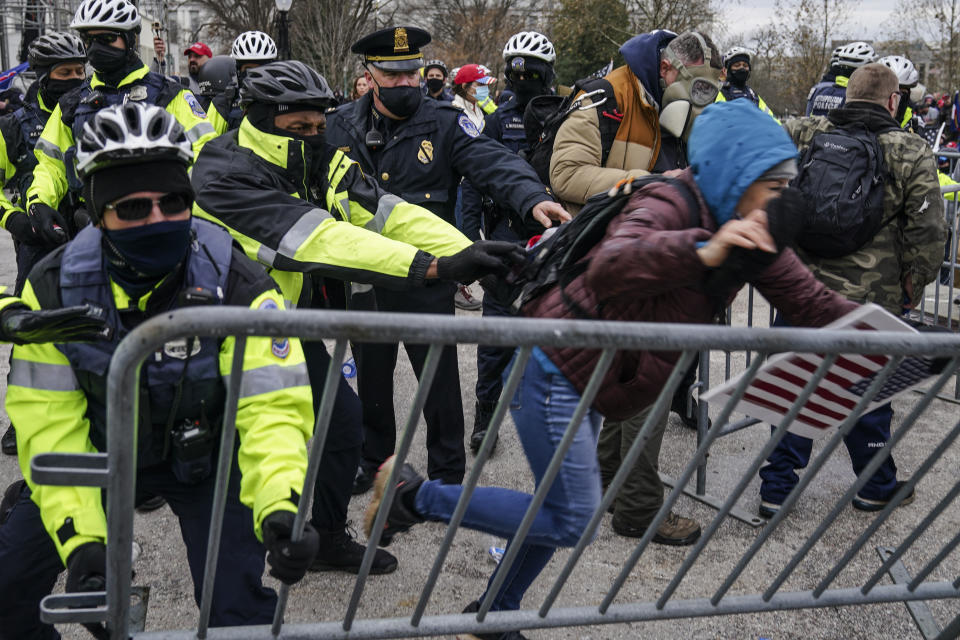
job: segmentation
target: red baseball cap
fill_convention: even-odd
[[[213,54],[209,46],[201,42],[197,42],[184,50],[183,54],[186,55],[191,52],[192,52],[198,55],[205,56],[212,58]]]
[[[496,81],[496,79],[487,75],[483,68],[477,64],[469,64],[461,67],[454,78],[454,84],[466,84],[472,82],[477,82],[481,84],[490,84]]]

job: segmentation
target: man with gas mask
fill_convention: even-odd
[[[454,226],[457,190],[463,176],[500,204],[546,227],[570,215],[556,202],[527,163],[495,141],[481,134],[465,114],[449,103],[421,99],[418,69],[424,64],[420,49],[430,42],[430,33],[416,27],[390,27],[362,37],[350,49],[361,57],[371,89],[366,95],[329,113],[327,139],[357,161],[367,175],[375,176],[383,189],[422,206]],[[360,493],[370,488],[377,467],[394,452],[396,432],[393,392],[393,381],[399,344],[356,344],[359,392],[363,408],[364,435],[363,456],[354,491]],[[460,483],[465,472],[464,423],[456,349],[445,348],[423,412],[427,428],[428,476],[450,483]],[[353,307],[398,312],[454,313],[455,283],[443,282],[401,293],[381,287],[367,293],[353,292]],[[426,345],[404,344],[417,376],[421,371],[427,351]]]
[[[490,242],[473,244],[454,228],[427,211],[385,191],[342,151],[325,143],[325,111],[333,103],[333,94],[323,77],[300,61],[281,61],[248,70],[241,87],[241,101],[247,110],[239,128],[206,145],[194,167],[192,178],[197,195],[195,213],[226,226],[251,257],[266,265],[287,299],[302,308],[344,308],[348,294],[344,281],[413,290],[437,279],[469,281],[504,268],[501,257],[518,251],[512,244]],[[322,539],[314,570],[358,571],[365,547],[354,541],[346,529],[347,509],[360,456],[362,435],[359,399],[341,376],[329,432],[320,465],[311,520]],[[303,343],[316,404],[331,359],[321,341]],[[384,550],[377,550],[371,573],[382,574],[396,570],[398,560]]]
[[[616,183],[653,172],[662,173],[687,167],[686,144],[695,117],[717,98],[720,88],[721,58],[709,36],[691,30],[677,35],[666,30],[658,30],[630,38],[619,50],[627,63],[604,77],[613,87],[619,112],[623,114],[610,150],[601,149],[598,109],[575,110],[558,129],[550,164],[550,184],[562,200],[578,208],[593,194],[611,189]],[[621,536],[642,537],[663,501],[663,485],[656,469],[666,420],[662,420],[617,496],[614,529]],[[597,450],[604,484],[610,481],[647,417],[641,414],[625,421],[605,421]],[[700,536],[700,527],[694,520],[672,514],[659,528],[654,541],[670,545],[690,545]],[[696,377],[696,365],[690,368],[675,397],[672,408],[688,427],[696,428],[699,407],[689,394]],[[588,97],[583,104],[593,104]]]
[[[512,94],[496,111],[486,116],[483,134],[499,142],[518,155],[523,154],[529,147],[524,128],[524,114],[527,106],[534,97],[551,93],[555,76],[554,65],[556,58],[554,46],[546,36],[537,32],[524,32],[513,35],[504,46],[503,54],[507,90]],[[525,243],[530,237],[539,233],[542,228],[539,224],[524,225],[519,215],[505,210],[494,203],[492,198],[483,196],[468,179],[463,181],[462,192],[463,232],[472,239],[479,239],[482,227],[484,238]],[[514,349],[477,345],[477,376],[474,424],[469,444],[475,454],[481,445],[502,389],[502,373],[513,354]],[[482,298],[482,312],[484,316],[508,316],[514,314],[504,307],[492,295]]]
[[[73,169],[76,141],[86,124],[100,109],[130,101],[157,105],[167,110],[183,126],[196,154],[207,140],[216,136],[216,130],[194,95],[173,79],[150,71],[137,55],[136,48],[141,19],[136,7],[127,0],[82,0],[70,26],[79,32],[94,72],[81,86],[66,93],[53,111],[36,145],[35,154],[38,162],[31,185],[27,192],[26,203],[33,227],[49,248],[65,243],[75,231],[72,220],[61,215],[57,209],[68,192],[79,195],[81,184]]]
[[[744,47],[734,46],[724,54],[723,61],[726,78],[717,97],[717,102],[726,101],[743,98],[748,99],[764,112],[776,119],[773,113],[762,98],[747,84],[752,70],[752,52]]]
[[[813,86],[808,95],[805,116],[821,116],[844,105],[846,95],[846,89],[850,76],[856,69],[874,61],[876,57],[875,51],[871,45],[865,42],[857,41],[837,48],[832,52],[828,71],[823,76],[820,82]]]
[[[428,60],[423,69],[424,77],[423,94],[425,98],[447,102],[452,102],[454,98],[453,93],[445,87],[445,82],[448,76],[447,68],[442,60]]]
[[[40,485],[32,481],[30,458],[44,452],[85,453],[105,450],[106,378],[111,357],[124,336],[150,317],[196,304],[283,310],[284,300],[265,270],[242,254],[226,231],[206,221],[191,218],[192,191],[187,171],[192,159],[191,143],[171,114],[156,106],[131,102],[101,110],[88,120],[78,141],[77,166],[93,223],[38,264],[27,281],[22,299],[32,308],[53,310],[90,301],[104,309],[111,336],[102,342],[19,346],[14,348],[5,410],[17,421],[20,464],[26,482],[0,531],[0,630],[9,638],[58,638],[57,630],[39,620],[39,601],[54,588],[58,574],[67,569],[66,592],[101,591],[106,570],[106,519],[99,488]],[[308,524],[300,541],[291,541],[292,526],[307,467],[307,440],[312,434],[312,409],[307,369],[299,340],[249,337],[243,355],[244,378],[236,413],[237,443],[229,479],[211,615],[211,625],[269,624],[278,598],[273,590],[263,586],[264,546],[272,575],[289,585],[302,579],[317,549],[318,535]],[[216,475],[217,445],[235,343],[231,338],[186,338],[168,343],[143,365],[137,445],[137,500],[147,493],[164,497],[179,521],[199,605]]]

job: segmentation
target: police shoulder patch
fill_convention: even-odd
[[[272,310],[279,309],[279,306],[275,300],[268,298],[262,301],[258,306],[258,310]]]
[[[463,131],[470,137],[476,137],[480,135],[480,132],[474,123],[470,119],[468,115],[464,113],[458,117],[458,124]]]
[[[207,114],[194,95],[188,91],[184,93],[184,98],[194,115],[201,118],[206,118]]]
[[[285,359],[290,353],[290,342],[288,338],[273,338],[271,345],[271,349],[274,356],[281,359]]]

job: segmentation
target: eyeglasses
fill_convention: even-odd
[[[193,200],[188,196],[180,193],[168,193],[156,199],[148,197],[132,198],[112,203],[107,203],[104,207],[104,211],[113,209],[120,220],[129,221],[143,220],[149,216],[155,204],[166,217],[167,216],[178,214],[190,208]]]
[[[516,81],[531,80],[538,81],[542,79],[541,73],[534,71],[525,71],[521,72],[515,71],[510,71],[509,74],[511,81]]]
[[[95,34],[84,33],[80,36],[86,48],[88,48],[95,42],[96,42],[106,45],[112,45],[118,38],[122,38],[119,32],[111,32],[103,32]]]

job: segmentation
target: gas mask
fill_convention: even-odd
[[[700,34],[695,34],[701,45],[704,55],[704,64],[691,67],[684,65],[668,44],[663,53],[664,57],[678,72],[677,80],[664,88],[659,119],[661,128],[677,138],[687,139],[691,130],[693,121],[702,111],[707,106],[715,101],[720,89],[719,80],[720,71],[710,66],[711,55],[710,51]]]

